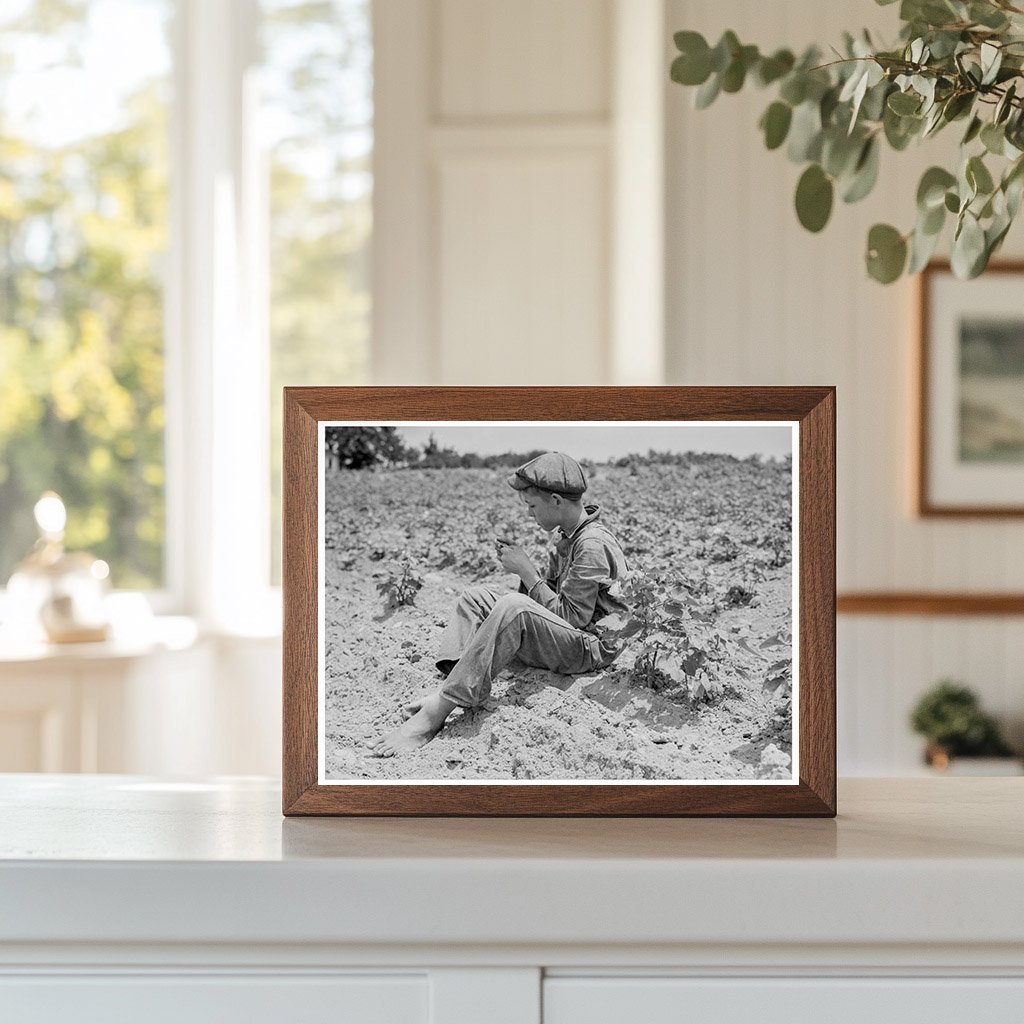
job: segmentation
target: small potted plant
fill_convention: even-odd
[[[996,766],[1002,769],[1001,774],[1019,774],[1020,767],[1013,751],[1003,737],[995,720],[981,709],[977,696],[971,689],[951,680],[943,680],[922,696],[911,714],[910,723],[914,731],[926,738],[925,760],[932,768],[942,771],[949,770],[955,759],[1015,759]],[[967,774],[993,774],[990,763],[978,770],[976,761],[974,770]]]

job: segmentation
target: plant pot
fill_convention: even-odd
[[[925,761],[934,772],[955,777],[988,777],[1019,776],[1024,774],[1024,762],[1017,756],[952,756],[946,748],[939,744],[930,743],[925,750]]]

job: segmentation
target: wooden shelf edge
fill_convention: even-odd
[[[908,592],[848,592],[837,594],[837,613],[843,615],[951,616],[1001,616],[1024,615],[1024,593],[974,593]]]

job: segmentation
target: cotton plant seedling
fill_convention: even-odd
[[[796,186],[795,207],[799,222],[812,233],[822,230],[830,219],[836,194],[846,203],[859,202],[871,192],[879,177],[882,144],[898,152],[958,122],[962,132],[956,166],[931,166],[921,177],[916,194],[914,225],[907,231],[879,222],[868,231],[865,261],[869,275],[884,285],[923,269],[934,253],[947,222],[953,220],[951,266],[961,280],[979,276],[1002,244],[1024,198],[1024,11],[1019,0],[901,0],[899,43],[880,47],[866,31],[858,39],[845,32],[841,46],[827,53],[813,45],[798,57],[786,48],[767,55],[727,30],[713,47],[696,31],[680,31],[674,37],[679,52],[670,69],[673,81],[696,88],[695,106],[708,108],[721,93],[737,93],[748,81],[777,93],[758,121],[767,150],[785,147],[789,160],[806,166]],[[879,6],[889,6],[897,0],[875,0]]]
[[[402,552],[398,567],[392,566],[387,576],[376,584],[378,592],[384,599],[385,611],[390,612],[404,606],[412,606],[415,602],[415,598],[423,585],[423,579],[416,572],[407,553]]]
[[[788,699],[792,692],[792,659],[791,654],[772,663],[766,670],[762,685],[764,689],[775,693],[777,697]],[[764,639],[759,646],[762,656],[776,656],[781,650],[792,651],[792,635],[787,631],[783,631]]]
[[[633,570],[621,581],[622,596],[631,609],[628,613],[616,613],[603,619],[600,625],[610,637],[632,641],[635,653],[629,681],[653,689],[678,688],[691,704],[711,699],[722,693],[721,667],[727,656],[721,634],[711,626],[702,600],[694,595],[685,583],[672,584],[639,570]]]

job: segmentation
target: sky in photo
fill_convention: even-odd
[[[407,446],[424,446],[432,434],[441,447],[450,447],[461,453],[473,452],[484,455],[544,449],[564,452],[578,459],[588,458],[600,462],[634,453],[644,454],[652,448],[658,451],[723,453],[742,458],[755,454],[770,457],[782,458],[792,453],[794,431],[789,423],[752,424],[748,423],[656,423],[640,425],[633,423],[611,424],[469,424],[461,423],[424,426],[399,426],[399,432]]]

